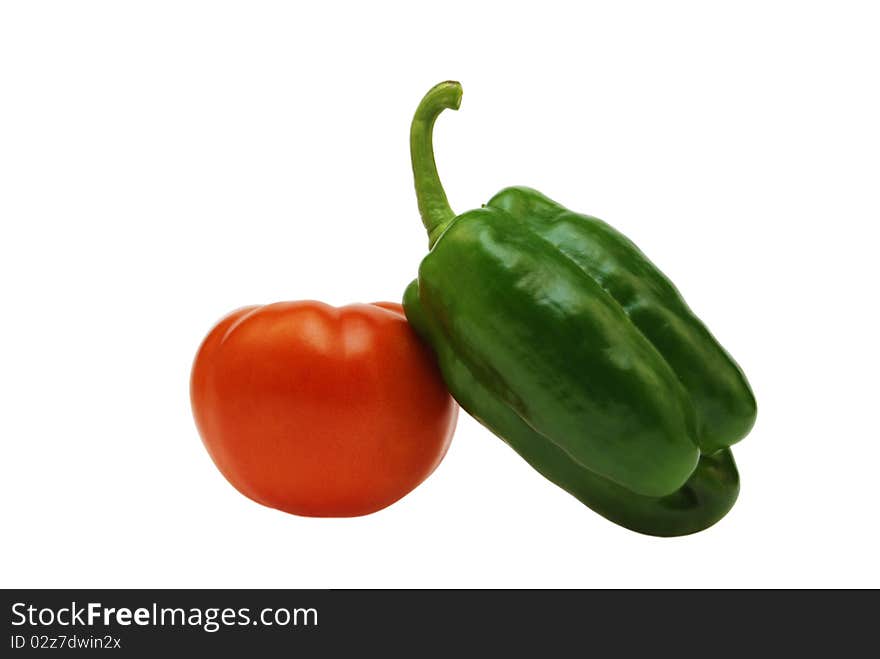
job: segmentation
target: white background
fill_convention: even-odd
[[[0,10],[0,401],[1,585],[7,587],[679,587],[880,586],[878,527],[878,222],[880,218],[880,21],[870,2],[556,3],[323,3],[308,10],[290,2],[6,2]],[[427,248],[412,189],[408,149],[409,120],[422,94],[436,82],[452,78],[464,83],[463,108],[443,114],[436,129],[437,162],[454,209],[477,207],[506,184],[529,184],[570,207],[604,218],[633,239],[675,281],[691,305],[745,369],[760,402],[757,426],[735,450],[742,477],[742,497],[729,516],[707,532],[677,540],[643,537],[607,522],[543,479],[473,420],[463,417],[446,461],[418,490],[383,512],[357,519],[305,519],[264,508],[240,496],[216,471],[193,428],[188,396],[189,367],[199,342],[219,316],[242,305],[308,297],[336,304],[399,298]]]

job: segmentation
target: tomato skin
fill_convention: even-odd
[[[432,473],[446,453],[455,427],[458,407],[446,389],[432,354],[409,326],[399,305],[392,303],[358,304],[337,308],[315,301],[299,301],[241,308],[224,317],[205,338],[195,358],[191,379],[191,405],[202,440],[219,471],[243,494],[264,505],[298,515],[341,517],[364,515],[382,509],[406,495]]]

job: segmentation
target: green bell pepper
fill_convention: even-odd
[[[446,385],[463,408],[507,443],[540,473],[610,520],[638,532],[661,536],[683,535],[707,528],[726,514],[736,501],[740,481],[729,447],[750,432],[756,416],[756,402],[742,371],[685,303],[673,284],[625,237],[599,219],[571,212],[533,189],[518,187],[504,189],[482,207],[456,216],[448,204],[433,160],[432,129],[437,116],[446,108],[459,109],[462,86],[447,81],[432,88],[417,108],[411,130],[411,152],[417,199],[431,248],[404,297],[404,308],[411,325],[434,348]]]

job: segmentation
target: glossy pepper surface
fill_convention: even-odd
[[[685,535],[708,527],[727,513],[737,498],[740,480],[729,447],[747,434],[755,421],[756,401],[741,370],[688,307],[674,286],[628,239],[598,219],[570,211],[534,190],[518,186],[502,190],[481,208],[455,216],[440,183],[433,156],[432,129],[441,110],[460,107],[461,86],[447,81],[430,90],[418,107],[411,128],[411,153],[419,207],[431,246],[403,300],[408,320],[436,352],[446,384],[461,406],[511,446],[540,473],[607,518],[637,532],[663,536]]]

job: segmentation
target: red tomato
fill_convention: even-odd
[[[241,308],[222,319],[207,336],[196,355],[191,378],[191,399],[195,420],[206,448],[220,471],[241,493],[262,504],[294,514],[312,516],[357,516],[380,510],[403,497],[429,476],[445,455],[455,427],[458,408],[443,384],[434,358],[406,322],[401,306],[393,303],[358,304],[337,308],[316,301],[299,301]]]

